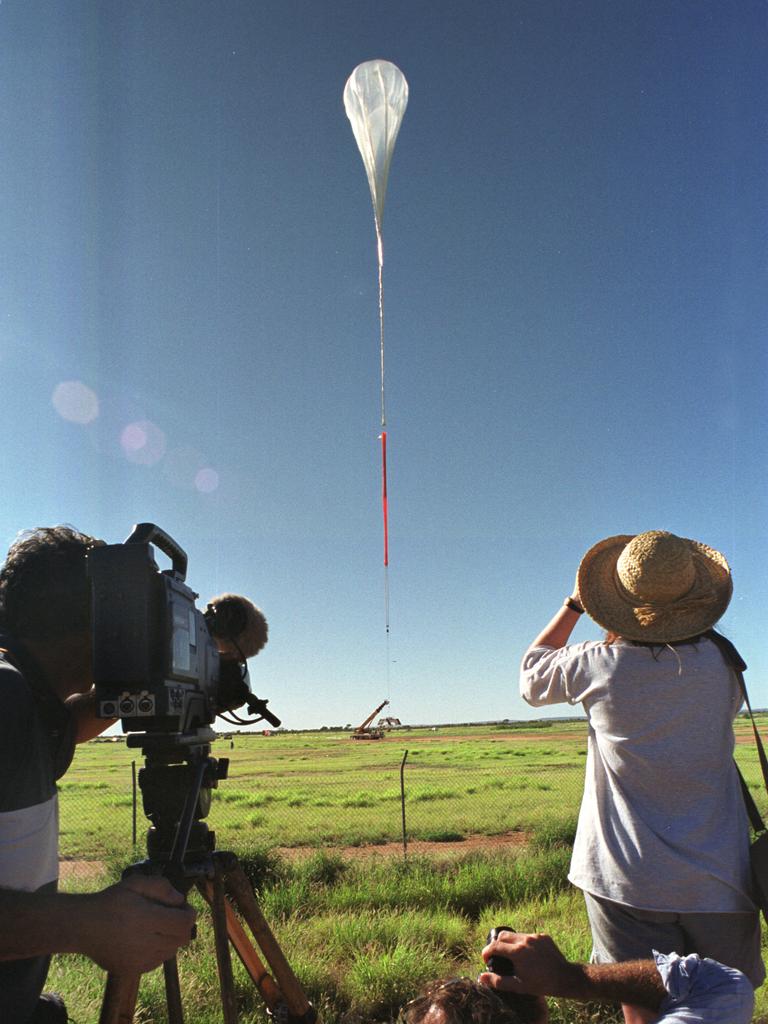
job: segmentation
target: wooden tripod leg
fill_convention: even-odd
[[[115,974],[109,973],[107,977],[101,1010],[99,1018],[99,1024],[133,1024],[134,1015],[140,979],[140,975],[126,974]]]
[[[257,954],[231,906],[224,900],[224,906],[227,934],[244,966],[258,990],[267,1008],[272,1011],[285,1001],[283,995]],[[198,889],[212,908],[214,900],[213,884],[208,879],[198,883]]]
[[[307,999],[297,979],[263,915],[254,895],[252,888],[239,863],[234,855],[222,856],[222,863],[226,864],[225,870],[227,887],[237,908],[243,916],[272,970],[292,1016],[307,1021],[316,1021],[316,1012]]]
[[[168,1016],[168,1024],[184,1024],[177,961],[175,957],[163,963],[163,968]]]
[[[221,995],[224,1024],[237,1024],[237,1011],[227,924],[226,904],[223,881],[220,873],[216,871],[212,883],[212,898],[211,907],[214,932],[217,963]]]

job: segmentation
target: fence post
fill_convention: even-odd
[[[132,837],[134,850],[137,844],[137,792],[136,769],[136,760],[131,761],[132,777],[132,820],[133,826]]]
[[[406,823],[405,798],[404,777],[404,769],[409,750],[405,749],[400,768],[401,799],[402,821],[402,832],[404,860],[407,860],[407,846]]]

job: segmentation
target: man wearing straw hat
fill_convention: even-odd
[[[524,655],[520,679],[521,694],[533,707],[559,703],[582,704],[590,724],[585,786],[568,879],[584,892],[593,938],[594,963],[651,957],[652,951],[700,954],[743,971],[757,988],[766,977],[761,959],[759,916],[750,896],[749,831],[734,756],[733,720],[743,702],[737,676],[711,637],[711,629],[725,611],[732,595],[732,579],[726,557],[706,545],[661,531],[607,538],[590,549],[579,565],[575,590]],[[584,611],[608,632],[604,640],[568,645],[572,630]],[[625,1003],[625,1021],[634,1024],[648,1019],[644,1010]]]

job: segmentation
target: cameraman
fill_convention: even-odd
[[[58,894],[58,812],[56,782],[69,768],[76,744],[99,735],[111,722],[96,717],[91,675],[90,589],[86,573],[86,553],[101,542],[67,527],[59,526],[26,532],[12,545],[0,572],[0,719],[4,732],[0,753],[0,1020],[5,1024],[56,1024],[67,1020],[66,1009],[58,996],[41,995],[52,953],[74,952],[86,955],[112,973],[144,973],[170,958],[191,937],[195,913],[165,878],[134,876],[95,894]]]

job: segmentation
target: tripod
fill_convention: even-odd
[[[280,1024],[314,1024],[318,1015],[309,1003],[261,911],[252,887],[234,853],[214,850],[214,835],[201,820],[209,811],[210,789],[226,776],[228,761],[209,757],[210,746],[196,742],[181,755],[177,736],[171,745],[145,736],[141,746],[150,748],[146,766],[139,774],[145,813],[154,823],[148,834],[148,859],[124,872],[162,873],[184,894],[194,886],[201,893],[211,911],[224,1024],[238,1024],[230,946],[234,947],[272,1017]],[[99,1024],[132,1024],[140,979],[139,975],[108,974]],[[163,964],[169,1024],[184,1024],[177,962],[175,957]],[[234,910],[240,913],[273,973],[269,973]]]

